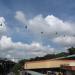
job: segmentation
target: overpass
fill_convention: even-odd
[[[57,58],[55,59],[42,60],[36,61],[29,61],[25,62],[24,67],[25,70],[31,70],[43,73],[43,72],[47,73],[47,71],[53,71],[60,72],[58,71],[64,72],[64,70],[68,70],[75,71],[75,60],[74,59],[72,60],[60,58]],[[63,73],[63,75],[64,75],[64,74]]]

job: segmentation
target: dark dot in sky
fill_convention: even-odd
[[[0,25],[1,26],[2,26],[2,22]]]
[[[66,36],[65,34],[64,37]]]
[[[58,34],[56,31],[56,36]]]
[[[43,32],[40,33],[43,34]]]
[[[27,26],[24,27],[27,29]]]

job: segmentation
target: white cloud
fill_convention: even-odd
[[[0,17],[0,33],[7,31],[6,30],[6,25],[4,17]]]
[[[52,15],[48,15],[45,19],[52,29],[53,30],[59,32],[63,31],[62,32],[68,31],[72,31],[72,28],[70,24],[66,22],[62,22],[64,21],[60,19],[59,18]]]
[[[68,22],[64,22],[60,19],[52,15],[49,15],[44,18],[42,15],[38,15],[40,16],[37,16],[34,18],[30,20],[29,21],[29,25],[32,31],[36,33],[44,32],[44,35],[46,35],[55,37],[57,35],[54,36],[54,35],[56,32],[61,35],[64,34],[68,35],[72,35],[74,33],[74,29],[75,27],[69,23]]]
[[[27,24],[27,22],[26,15],[21,11],[17,11],[15,17],[15,18],[25,24]]]
[[[7,60],[10,60],[14,62],[18,62],[18,59],[16,59],[9,54],[5,54],[7,55],[5,57],[9,59]]]
[[[12,55],[8,54],[7,53],[6,58],[11,58],[11,56]]]
[[[42,41],[43,43],[42,39],[43,37],[46,38],[47,37],[46,41],[47,39],[51,41],[52,41],[52,43],[56,44],[54,45],[58,44],[56,45],[61,45],[62,47],[66,46],[64,47],[71,46],[75,46],[75,40],[74,42],[75,38],[75,30],[74,32],[75,28],[75,24],[74,26],[75,23],[72,23],[68,21],[64,21],[61,19],[53,15],[49,15],[45,17],[42,15],[38,15],[34,17],[31,19],[29,19],[27,20],[25,15],[22,11],[23,17],[25,20],[26,21],[19,20],[20,17],[16,18],[18,20],[28,26],[28,31],[29,29],[30,33],[34,34],[36,37],[35,36],[36,40],[35,41],[38,39],[40,43]],[[43,32],[43,34],[40,33]],[[37,53],[32,53],[35,54]]]
[[[75,26],[71,23],[66,21],[64,21],[58,18],[58,17],[56,17],[54,15],[48,15],[49,16],[43,17],[43,15],[38,15],[31,19],[27,20],[25,14],[22,11],[18,11],[16,12],[15,18],[26,25],[27,25],[30,31],[30,33],[34,33],[36,36],[40,36],[40,34],[41,32],[44,32],[44,34],[43,35],[47,36],[47,37],[52,37],[53,38],[53,37],[56,37],[56,35],[55,35],[56,31],[60,35],[66,34],[66,35],[72,35],[75,34],[74,29],[75,29]],[[51,38],[50,38],[51,39]]]
[[[64,36],[66,37],[62,36],[60,36],[55,38],[54,37],[53,42],[58,43],[58,44],[63,46],[70,47],[74,46],[75,48],[75,37],[73,36]]]
[[[42,56],[48,53],[53,53],[55,49],[50,47],[51,46],[45,46],[39,43],[34,42],[30,44],[19,42],[13,42],[11,38],[12,37],[2,36],[0,40],[0,51],[5,51],[5,56],[9,58],[13,57],[18,58],[30,57],[35,56]]]

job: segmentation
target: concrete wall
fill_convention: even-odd
[[[26,62],[24,66],[24,69],[34,69],[45,68],[49,68],[60,67],[62,65],[70,65],[70,63],[75,63],[75,61],[63,60],[44,60],[42,61],[36,61]]]

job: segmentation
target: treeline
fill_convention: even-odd
[[[63,52],[56,54],[48,54],[42,57],[39,57],[31,58],[28,60],[26,61],[32,61],[43,60],[52,59],[62,57],[64,56],[68,56],[70,54]]]
[[[44,60],[56,58],[69,56],[70,55],[75,54],[75,48],[73,47],[70,48],[66,50],[69,50],[67,52],[63,52],[56,54],[48,54],[42,57],[38,57],[27,59],[20,60],[16,65],[15,63],[15,65],[12,70],[12,71],[16,73],[16,75],[20,75],[19,74],[18,70],[22,70],[24,67],[25,62],[28,61],[33,61]]]
[[[67,49],[67,52],[63,52],[55,54],[48,54],[42,57],[39,57],[31,58],[28,60],[26,61],[30,61],[43,60],[51,59],[55,58],[64,57],[75,54],[75,48],[74,47],[70,47],[72,48]]]
[[[7,73],[9,73],[15,64],[15,63],[5,58],[5,59],[0,58],[0,75],[7,75]]]
[[[33,61],[44,60],[57,58],[64,57],[75,54],[75,48],[73,47],[70,48],[69,49],[68,47],[67,52],[63,52],[55,54],[48,54],[42,57],[37,57],[28,59],[24,59],[18,62],[23,65],[25,62],[26,61]]]

